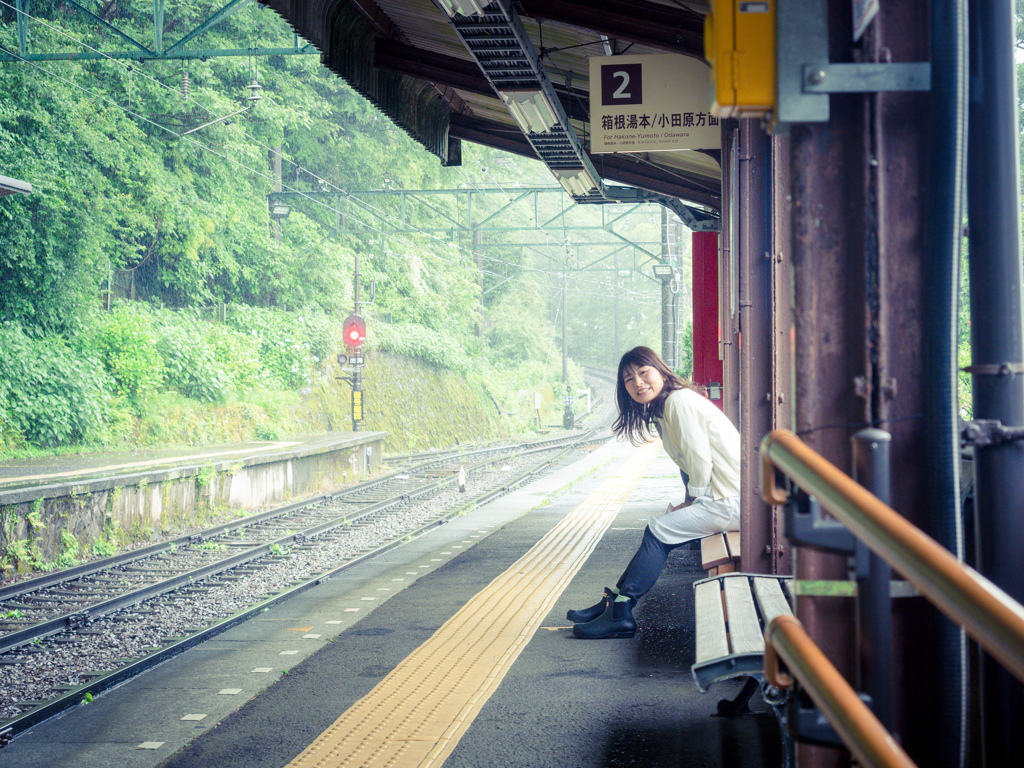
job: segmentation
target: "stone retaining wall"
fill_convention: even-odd
[[[57,484],[0,490],[0,583],[15,573],[25,573],[47,567],[69,565],[71,560],[80,560],[158,538],[174,535],[291,500],[329,493],[348,481],[361,479],[380,468],[384,433],[352,433],[295,444],[279,450],[203,463],[197,462]]]

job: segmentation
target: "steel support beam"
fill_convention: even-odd
[[[182,47],[253,0],[233,0],[209,17],[193,30],[169,47],[165,47],[163,37],[164,15],[164,0],[153,0],[153,48],[148,47],[74,0],[63,0],[63,2],[135,48],[131,50],[103,51],[86,50],[69,53],[30,53],[28,47],[29,0],[17,0],[17,23],[19,46],[17,55],[0,47],[0,63],[32,61],[68,61],[109,59],[142,61],[206,59],[225,57],[243,57],[281,55],[311,55],[320,53],[311,45],[299,46],[297,37],[295,46],[290,48],[203,49],[182,51]]]
[[[653,46],[667,51],[691,56],[703,60],[704,51],[703,42],[704,16],[684,7],[677,7],[640,0],[600,0],[573,2],[566,0],[520,0],[522,11],[525,16],[535,19],[556,21],[591,30],[611,38]]]
[[[795,428],[802,438],[837,466],[852,467],[850,436],[863,426],[878,426],[892,433],[893,506],[919,527],[927,528],[922,412],[925,375],[921,351],[923,332],[922,273],[927,260],[925,241],[928,137],[920,116],[928,113],[928,96],[920,93],[832,94],[828,124],[796,124],[790,136],[794,315]],[[936,675],[933,611],[917,601],[899,601],[894,621],[896,676],[903,681],[894,706],[898,738],[919,765],[953,765],[959,756],[959,734],[943,714],[942,675]],[[928,59],[928,0],[883,4],[860,53],[865,60],[923,61]],[[795,611],[812,636],[848,679],[857,680],[857,658],[852,601],[800,596]],[[797,579],[847,579],[847,558],[800,546],[793,557]],[[840,63],[851,60],[849,7],[840,0],[829,0],[829,61]],[[814,768],[843,764],[834,750],[799,745],[798,766]]]
[[[427,81],[439,86],[445,86],[480,95],[495,97],[495,92],[489,81],[483,76],[475,63],[471,61],[417,48],[391,39],[377,38],[375,42],[374,68]],[[570,91],[560,85],[552,84],[563,108],[571,119],[589,123],[589,94],[577,89]]]
[[[232,0],[214,13],[194,29],[162,52],[169,53],[183,46],[217,24],[222,20],[233,14],[243,6],[254,0]],[[161,22],[163,14],[162,4],[162,0],[158,0],[161,4],[160,14]]]
[[[996,419],[1009,428],[1024,426],[1024,377],[995,373],[1004,365],[1024,362],[1024,330],[1022,326],[1021,243],[1016,71],[1013,26],[1014,3],[1009,0],[972,0],[970,4],[970,74],[968,191],[971,325],[974,419]],[[1020,551],[1024,532],[1024,442],[1016,441],[975,449],[975,497],[978,570],[1017,601],[1024,602],[1024,576]],[[987,655],[980,656],[985,766],[1010,765],[1018,761],[1024,742],[1020,725],[1024,720],[1024,686]]]
[[[631,158],[612,155],[601,155],[596,162],[602,178],[676,198],[717,211],[721,205],[721,192],[718,180],[680,172],[670,172],[651,165],[640,165]],[[449,136],[493,147],[535,160],[540,159],[519,131],[510,131],[508,126],[493,121],[453,114],[450,121]]]
[[[737,120],[722,120],[723,173],[722,188],[727,205],[723,211],[723,237],[719,254],[719,317],[722,369],[722,409],[733,423],[740,427],[739,401],[740,395],[739,368],[739,322],[736,290],[737,278],[737,257],[739,246],[740,219],[745,213],[741,208],[739,192],[739,130]]]
[[[793,347],[792,238],[790,179],[790,144],[788,136],[774,136],[772,142],[773,214],[771,264],[772,319],[771,420],[774,428],[793,429]],[[785,538],[781,506],[772,506],[771,573],[793,574],[792,550]]]
[[[754,119],[739,120],[737,186],[742,214],[738,222],[738,278],[739,346],[740,368],[739,372],[741,443],[741,515],[740,526],[742,541],[741,571],[755,573],[772,573],[772,553],[773,531],[771,509],[761,498],[759,445],[762,437],[773,429],[772,390],[772,260],[771,228],[772,222],[772,174],[771,141]]]

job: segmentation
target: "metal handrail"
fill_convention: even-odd
[[[791,615],[780,615],[771,621],[766,630],[765,677],[768,683],[783,689],[790,687],[796,678],[861,765],[870,768],[918,768],[915,764],[810,637],[800,622]],[[779,670],[778,657],[785,662],[791,676]]]
[[[762,473],[762,497],[772,505],[788,501],[788,493],[776,486],[774,466],[779,469],[841,522],[858,538],[908,580],[945,615],[964,628],[980,645],[1019,680],[1024,682],[1024,607],[975,570],[959,562],[951,553],[813,450],[789,430],[775,430],[761,441]]]

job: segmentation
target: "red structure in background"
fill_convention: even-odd
[[[693,232],[692,237],[693,321],[693,379],[695,383],[707,387],[711,398],[719,408],[723,407],[722,391],[723,365],[720,355],[719,297],[718,274],[718,232]]]

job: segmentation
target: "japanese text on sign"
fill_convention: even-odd
[[[687,149],[714,149],[720,146],[720,120],[711,114],[709,88],[710,71],[704,63],[682,55],[664,54],[637,56],[595,57],[590,60],[590,77],[593,88],[591,103],[591,152],[630,152]]]

